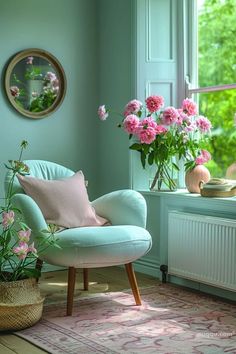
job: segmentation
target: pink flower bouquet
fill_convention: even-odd
[[[170,107],[164,108],[164,97],[153,95],[146,98],[146,108],[139,100],[132,100],[125,106],[122,123],[119,126],[123,128],[125,132],[129,134],[129,138],[133,137],[135,141],[131,144],[130,149],[135,150],[139,152],[143,168],[145,168],[147,163],[151,165],[155,164],[157,168],[155,176],[150,189],[154,189],[156,183],[159,190],[164,183],[171,190],[177,189],[176,183],[172,177],[171,172],[174,169],[178,171],[179,167],[173,161],[175,157],[185,160],[185,167],[186,171],[192,168],[198,164],[206,163],[211,158],[210,153],[203,149],[205,140],[211,129],[211,124],[207,117],[199,116],[196,103],[188,98],[184,99],[180,108]],[[109,111],[104,105],[99,107],[98,114],[100,119],[103,121],[109,116]]]

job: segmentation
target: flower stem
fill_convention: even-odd
[[[161,164],[159,164],[157,170],[156,174],[155,175],[152,183],[150,189],[153,190],[155,186],[157,181],[158,181],[160,175],[161,167],[162,167]],[[160,189],[159,187],[158,185],[158,189]]]

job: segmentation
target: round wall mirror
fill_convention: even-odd
[[[27,49],[16,54],[11,60],[6,70],[5,81],[6,94],[11,103],[16,110],[25,116],[31,118],[42,118],[52,113],[59,107],[63,100],[66,89],[66,80],[64,71],[60,63],[53,55],[46,51],[38,49]]]

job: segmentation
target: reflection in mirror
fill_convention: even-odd
[[[7,95],[14,107],[21,113],[28,117],[35,118],[41,118],[53,112],[59,105],[62,101],[65,93],[65,77],[63,69],[55,57],[44,51],[36,49],[24,51],[16,55],[10,63],[7,69],[6,76],[6,87]]]

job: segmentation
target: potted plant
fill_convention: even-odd
[[[40,275],[40,270],[35,268],[35,264],[41,252],[51,245],[55,243],[54,230],[50,225],[48,230],[42,230],[45,234],[45,238],[41,235],[37,241],[37,250],[31,239],[31,231],[21,218],[21,211],[15,208],[12,201],[14,195],[13,184],[16,174],[24,175],[29,174],[29,169],[27,165],[21,161],[23,151],[26,147],[28,143],[22,140],[20,155],[18,160],[9,160],[9,162],[5,167],[11,171],[12,175],[7,190],[3,205],[0,208],[1,219],[0,244],[0,330],[16,330],[25,328],[31,326],[41,318],[44,299],[41,297],[37,282]]]

